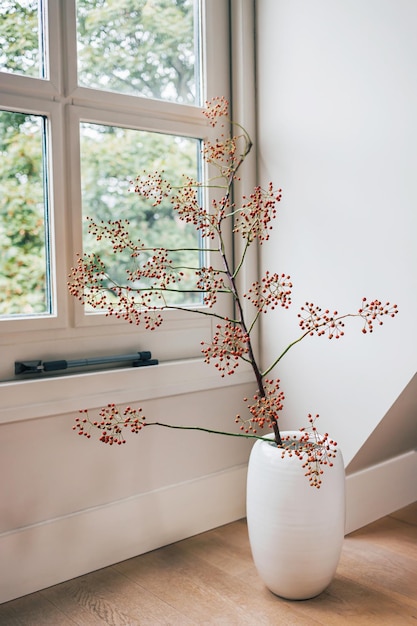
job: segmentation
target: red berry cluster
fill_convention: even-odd
[[[258,428],[262,429],[266,424],[270,429],[278,418],[280,412],[283,408],[283,403],[285,398],[284,394],[280,389],[280,380],[265,379],[263,382],[263,391],[261,392],[258,390],[251,399],[251,401],[247,406],[251,415],[249,419],[243,420],[239,414],[235,419],[236,423],[240,423],[240,429],[246,433],[251,431],[255,434]],[[248,402],[248,398],[244,398],[244,402]]]
[[[196,230],[200,232],[202,237],[214,239],[217,233],[217,221],[216,212],[210,213],[198,203],[198,187],[202,186],[188,177],[183,185],[171,198],[171,202],[174,210],[180,219],[187,223],[191,223],[195,226]]]
[[[392,305],[388,302],[384,305],[377,299],[369,303],[365,297],[362,300],[362,305],[357,314],[364,320],[364,326],[362,331],[365,335],[368,332],[373,332],[374,323],[380,325],[384,325],[381,317],[386,316],[393,318],[398,314],[398,308],[396,304]]]
[[[278,275],[277,273],[271,274],[267,271],[260,283],[256,281],[244,296],[249,299],[259,312],[266,313],[269,307],[272,310],[279,305],[287,309],[291,303],[291,294],[292,284],[290,281],[290,276],[284,274]]]
[[[163,319],[161,312],[166,306],[163,296],[158,290],[152,290],[141,292],[135,292],[131,295],[132,289],[128,287],[124,288],[114,288],[117,299],[115,303],[107,302],[106,307],[106,315],[115,317],[123,320],[131,324],[139,325],[143,321],[147,330],[154,330],[162,325]]]
[[[204,292],[203,299],[205,305],[212,307],[217,301],[217,295],[220,293],[231,292],[226,287],[222,273],[211,266],[207,267],[203,267],[196,272],[198,279],[196,287]]]
[[[210,100],[205,102],[205,107],[203,113],[213,127],[217,124],[218,120],[222,117],[227,117],[229,113],[229,104],[226,98],[222,96],[216,96]]]
[[[269,239],[269,231],[272,230],[272,220],[276,218],[277,212],[276,205],[281,199],[282,194],[281,190],[275,191],[271,182],[269,183],[268,189],[264,190],[259,186],[255,187],[254,191],[249,197],[243,196],[244,201],[240,209],[236,213],[236,219],[234,228],[234,232],[238,233],[250,243],[256,238],[261,244],[265,241]]]
[[[71,295],[72,295],[82,302],[87,301],[94,307],[103,308],[100,304],[104,283],[107,279],[105,271],[105,265],[97,255],[93,254],[87,254],[77,259],[76,267],[71,268],[71,272],[69,276],[68,288]]]
[[[80,436],[91,437],[91,428],[95,428],[102,432],[98,441],[111,445],[116,444],[120,445],[126,443],[123,434],[124,429],[129,429],[132,433],[137,434],[146,424],[141,408],[135,409],[127,406],[122,413],[115,404],[109,404],[101,410],[97,420],[91,421],[87,410],[81,410],[82,417],[77,417],[73,428]]]
[[[232,375],[238,366],[240,361],[248,352],[248,335],[244,332],[240,326],[226,318],[224,325],[218,324],[211,344],[202,343],[202,352],[205,357],[205,362],[209,363],[213,360],[215,366],[224,378],[225,373]]]
[[[300,307],[302,312],[297,315],[300,319],[299,325],[302,330],[312,335],[316,333],[319,337],[327,333],[329,339],[335,338],[338,339],[344,335],[344,324],[343,320],[347,315],[340,316],[337,311],[331,312],[327,309],[323,311],[321,308],[311,303],[306,302],[305,306]]]
[[[337,443],[329,437],[328,432],[323,435],[319,434],[314,424],[319,415],[312,416],[310,413],[308,417],[311,427],[300,429],[300,435],[287,436],[282,438],[282,457],[294,455],[300,459],[303,464],[302,467],[306,470],[305,475],[313,487],[320,488],[324,471],[323,466],[333,467],[333,460],[337,453]]]
[[[96,254],[87,254],[77,260],[76,266],[72,268],[68,285],[70,293],[79,299],[83,304],[87,303],[93,308],[105,310],[107,316],[113,316],[138,325],[143,318],[146,328],[151,329],[157,328],[162,322],[161,311],[167,307],[164,293],[182,281],[184,274],[181,268],[175,267],[169,256],[169,251],[163,248],[147,249],[140,241],[133,243],[128,236],[129,221],[116,220],[97,224],[91,221],[90,230],[98,241],[104,238],[110,241],[114,254],[126,251],[134,267],[126,271],[126,283],[122,285],[115,284],[107,274],[105,264]]]
[[[150,279],[153,290],[158,289],[164,290],[181,280],[184,274],[180,269],[175,268],[172,261],[168,255],[168,251],[163,248],[154,248],[145,254],[139,250],[131,254],[131,258],[137,260],[137,266],[132,270],[127,270],[127,274],[128,280],[134,284],[145,279]],[[141,260],[140,256],[145,257]]]
[[[222,135],[213,142],[206,140],[203,146],[202,151],[203,157],[206,163],[213,166],[217,169],[219,176],[227,180],[234,178],[239,166],[241,162],[242,153],[246,150],[246,139],[245,135],[228,136]]]
[[[126,249],[135,250],[138,246],[130,239],[129,226],[129,220],[114,220],[95,222],[92,218],[87,217],[89,233],[99,241],[106,239],[112,244],[112,250],[114,254],[122,252]]]
[[[235,125],[243,132],[237,135],[228,135],[222,134],[213,141],[206,140],[203,146],[202,151],[203,157],[206,163],[216,168],[220,177],[225,179],[228,187],[233,180],[238,180],[237,171],[251,148],[252,144],[248,135],[244,129],[239,125]],[[220,123],[220,127],[224,127],[227,120],[233,124],[228,118],[229,110],[229,105],[227,101],[224,97],[216,98],[206,102],[206,107],[203,113],[209,121],[210,125],[214,127],[224,118],[224,121]]]
[[[145,172],[134,180],[136,181],[131,181],[131,185],[134,185],[134,192],[143,197],[151,201],[153,207],[160,205],[162,201],[170,196],[172,190],[172,186],[167,180],[163,178],[163,170],[160,172],[149,173]]]

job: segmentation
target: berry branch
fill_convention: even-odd
[[[301,457],[310,484],[320,487],[323,465],[331,465],[335,444],[328,435],[318,436],[315,425],[316,417],[308,416],[310,427],[302,430],[296,441],[282,440],[278,420],[285,398],[278,379],[268,377],[290,349],[307,337],[314,335],[340,339],[345,335],[345,324],[349,318],[360,318],[363,322],[362,333],[372,333],[387,317],[394,318],[398,312],[397,305],[364,298],[357,312],[340,314],[307,302],[298,313],[300,336],[289,343],[265,370],[261,370],[252,342],[254,332],[263,315],[277,308],[290,309],[292,282],[288,274],[268,271],[244,292],[239,287],[238,277],[243,268],[250,246],[263,244],[268,241],[282,193],[269,183],[266,189],[258,186],[237,205],[232,200],[232,193],[240,168],[251,151],[252,142],[244,128],[229,119],[228,104],[224,98],[213,98],[203,111],[210,125],[221,129],[220,138],[203,143],[202,157],[217,173],[206,183],[184,176],[182,186],[174,187],[164,177],[163,171],[139,175],[132,184],[135,193],[156,207],[169,201],[178,219],[195,227],[204,245],[194,248],[152,248],[129,236],[129,222],[121,220],[97,223],[89,219],[89,233],[98,241],[107,242],[113,255],[127,255],[130,265],[123,284],[110,274],[104,260],[97,254],[83,254],[70,273],[68,286],[71,294],[85,304],[137,325],[144,323],[146,329],[155,330],[163,323],[163,311],[169,308],[212,317],[218,321],[210,343],[201,343],[205,362],[214,364],[221,376],[232,375],[242,361],[250,364],[257,384],[257,391],[247,403],[247,416],[235,416],[241,432],[233,433],[197,427],[175,426],[158,422],[146,422],[141,410],[128,407],[122,412],[114,404],[103,408],[96,420],[91,420],[85,410],[73,428],[89,439],[92,428],[98,429],[101,441],[111,445],[124,443],[124,429],[136,433],[150,425],[256,439],[263,437],[257,432],[265,427],[272,430],[275,443],[285,453]],[[184,250],[219,256],[221,268],[208,263],[197,268],[173,262],[172,254]],[[173,293],[200,293],[204,306],[194,307],[170,303],[168,295]],[[233,299],[235,318],[231,319],[214,308],[219,294],[226,294]],[[230,230],[243,241],[240,258],[234,261],[226,246],[226,235]],[[201,203],[202,191],[209,189],[221,190],[222,198],[212,200],[209,210]],[[184,284],[184,274],[192,272],[194,279],[193,285]],[[237,134],[224,133],[226,125],[236,130]],[[248,313],[243,305],[245,300],[250,305]]]

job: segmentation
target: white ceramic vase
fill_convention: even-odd
[[[342,454],[338,450],[333,467],[325,466],[320,489],[310,486],[301,462],[296,456],[290,457],[287,453],[282,459],[282,454],[273,441],[273,435],[269,435],[263,440],[258,440],[253,446],[249,461],[247,485],[247,518],[250,544],[255,565],[262,580],[273,593],[284,598],[295,600],[307,599],[318,595],[329,585],[334,576],[339,560],[343,542],[345,523],[345,475]],[[282,435],[300,435],[299,431],[286,431]]]

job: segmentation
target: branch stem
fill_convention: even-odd
[[[265,436],[256,435],[256,434],[229,432],[206,428],[202,427],[192,426],[186,426],[174,425],[165,423],[157,422],[144,422],[142,427],[154,426],[158,426],[172,429],[185,430],[199,431],[207,433],[233,437],[237,437],[249,439],[258,439],[262,440],[265,439]]]

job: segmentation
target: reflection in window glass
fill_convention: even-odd
[[[52,308],[50,295],[48,267],[47,208],[46,186],[45,121],[44,117],[0,110],[0,316],[24,316],[51,313]]]
[[[0,71],[4,71],[39,78],[45,78],[45,64],[44,60],[45,46],[45,33],[43,15],[43,5],[42,0],[1,0],[0,21]]]
[[[200,104],[200,95],[197,86],[201,84],[199,69],[198,13],[199,0],[77,0],[77,25],[79,82],[82,86],[128,94],[160,99],[181,103]]]
[[[173,185],[183,184],[182,173],[197,179],[200,148],[199,140],[182,137],[95,124],[81,123],[81,163],[83,215],[99,221],[126,219],[131,223],[130,234],[134,241],[140,239],[147,247],[184,248],[188,250],[171,253],[170,257],[175,264],[187,268],[197,268],[201,266],[200,240],[195,227],[178,220],[168,199],[156,208],[131,191],[130,181],[145,171],[164,171],[164,177]],[[126,270],[132,269],[132,260],[128,250],[124,259],[118,253],[117,260],[104,242],[98,242],[85,232],[84,239],[84,251],[98,253],[110,269],[108,273],[120,283],[126,283]],[[193,304],[201,302],[201,294],[188,294],[172,293],[169,303]],[[190,277],[185,276],[182,282],[183,287],[191,289],[195,286],[195,277],[190,271]],[[141,287],[147,286],[144,282]]]

